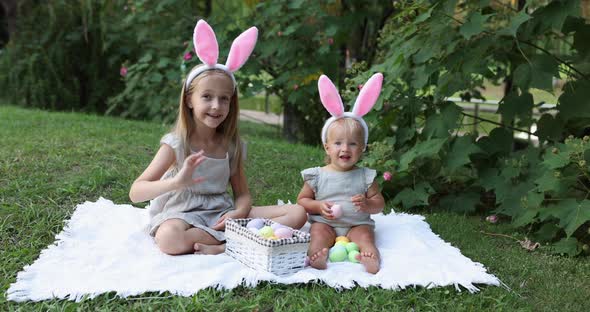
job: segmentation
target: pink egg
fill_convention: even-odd
[[[343,211],[341,205],[337,204],[336,204],[331,207],[332,214],[335,218],[339,218],[343,215]]]
[[[276,222],[272,224],[271,227],[272,229],[276,231],[277,229],[283,227],[287,227],[279,223]]]
[[[275,230],[275,236],[279,238],[291,238],[293,233],[293,232],[290,228],[286,227],[281,227]]]

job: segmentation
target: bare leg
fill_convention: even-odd
[[[163,222],[158,228],[155,235],[155,239],[156,243],[162,252],[171,255],[176,255],[185,254],[194,251],[194,242],[192,242],[185,240],[185,231],[190,228],[190,225],[181,219],[170,219]]]
[[[380,258],[378,249],[375,245],[374,234],[372,227],[365,225],[354,226],[348,233],[347,236],[351,241],[356,243],[359,247],[361,253],[356,257],[365,268],[368,273],[375,274],[380,270]]]
[[[155,236],[155,241],[162,252],[171,255],[177,255],[191,253],[196,251],[199,244],[212,245],[220,245],[221,243],[205,231],[193,227],[181,219],[171,219],[163,222],[158,229]]]
[[[327,269],[328,250],[334,243],[336,236],[334,229],[330,226],[326,224],[318,222],[314,222],[311,226],[310,232],[311,238],[310,246],[308,250],[308,255],[310,259],[310,265],[317,269]]]
[[[299,205],[277,205],[273,206],[264,206],[252,207],[252,208],[248,216],[250,218],[267,218],[279,223],[296,229],[300,229],[307,221],[307,215],[304,208]]]
[[[222,253],[225,251],[225,244],[215,244],[209,245],[205,244],[195,243],[194,246],[195,254],[203,254],[214,255]]]

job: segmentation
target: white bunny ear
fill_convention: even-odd
[[[257,40],[258,33],[258,29],[256,27],[252,27],[247,30],[238,36],[233,42],[227,59],[226,66],[229,70],[229,71],[234,72],[241,68],[248,58],[253,50]]]
[[[193,41],[196,53],[200,60],[204,63],[210,66],[214,66],[217,62],[218,57],[219,53],[218,45],[215,34],[213,30],[208,23],[203,20],[199,20],[195,27],[193,37]]]
[[[362,88],[355,102],[352,112],[355,116],[361,117],[369,112],[376,102],[380,94],[382,86],[383,76],[381,73],[376,73],[370,78]]]
[[[344,113],[344,109],[342,101],[337,89],[330,79],[326,75],[321,75],[318,81],[318,87],[321,101],[323,105],[332,116],[339,117]]]

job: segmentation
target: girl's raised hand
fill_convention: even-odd
[[[193,172],[205,159],[203,150],[197,153],[187,156],[184,162],[182,167],[176,176],[174,177],[179,188],[186,187],[199,183],[206,179],[202,177],[193,178]]]

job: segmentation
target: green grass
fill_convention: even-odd
[[[434,231],[473,260],[481,263],[502,280],[511,290],[500,287],[482,286],[479,293],[458,292],[452,287],[430,289],[416,288],[394,291],[372,287],[368,289],[356,288],[339,292],[320,283],[296,285],[279,285],[264,283],[255,288],[240,287],[227,291],[208,289],[190,297],[151,293],[125,299],[117,298],[111,293],[77,303],[63,300],[50,300],[37,303],[21,303],[7,302],[4,294],[23,267],[34,262],[45,247],[53,242],[78,203],[97,200],[101,196],[120,204],[130,204],[127,194],[130,184],[149,162],[158,146],[159,139],[168,129],[168,125],[70,113],[54,113],[0,105],[0,261],[0,310],[66,311],[111,310],[174,310],[313,311],[329,310],[440,311],[589,311],[588,297],[590,293],[590,263],[588,259],[574,259],[552,256],[541,251],[530,253],[522,249],[513,240],[481,234],[480,231],[508,234],[523,239],[523,234],[515,233],[506,225],[489,225],[479,218],[439,212],[426,214],[428,222]],[[273,204],[278,199],[295,199],[301,185],[299,170],[322,163],[323,153],[319,148],[289,144],[281,141],[275,128],[242,122],[242,134],[248,145],[247,174],[255,205]]]
[[[265,97],[263,94],[258,96],[249,97],[245,98],[241,98],[239,102],[240,104],[240,108],[243,109],[253,110],[260,111],[265,111]],[[282,105],[279,98],[274,95],[269,95],[269,112],[279,114],[282,112]]]

